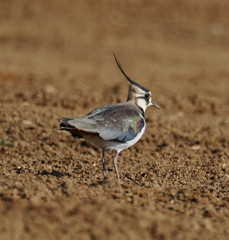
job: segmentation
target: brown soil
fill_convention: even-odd
[[[229,63],[229,20],[228,16],[229,6],[228,0],[139,1],[31,1],[1,1],[0,16],[0,209],[0,239],[111,239],[229,239]],[[108,174],[109,178],[105,181],[102,175],[101,152],[79,139],[75,141],[68,132],[59,131],[59,119],[63,117],[75,117],[82,116],[96,107],[125,101],[128,87],[128,83],[121,74],[116,65],[112,54],[114,50],[125,71],[131,78],[151,90],[154,95],[153,99],[161,106],[160,110],[149,108],[146,113],[147,125],[145,134],[137,144],[122,152],[117,163],[123,184],[119,185],[116,180],[114,169],[109,154]]]

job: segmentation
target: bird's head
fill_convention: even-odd
[[[122,68],[115,55],[114,53],[115,60],[119,68],[128,81],[130,82],[127,100],[128,101],[134,102],[139,108],[141,108],[144,112],[148,106],[153,106],[159,109],[160,107],[153,101],[151,97],[152,95],[150,91],[137,83],[129,78],[125,73]]]

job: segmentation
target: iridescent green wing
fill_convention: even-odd
[[[102,115],[98,115],[93,117],[97,125],[98,132],[101,137],[106,140],[114,140],[122,142],[126,142],[134,139],[136,136],[142,129],[145,125],[145,120],[137,110],[132,108],[128,108],[128,105],[120,105],[122,104],[112,107],[108,108],[104,111]]]

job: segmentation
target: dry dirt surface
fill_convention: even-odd
[[[0,240],[55,239],[110,239],[146,239],[174,240],[179,239],[229,239],[229,56],[229,0],[192,0],[172,1],[168,0],[140,1],[135,0],[111,1],[69,1],[6,1],[2,0],[0,10],[0,190]],[[117,183],[112,161],[112,153],[108,159],[108,179],[104,180],[102,175],[101,152],[81,139],[75,139],[67,132],[59,131],[59,120],[63,117],[80,117],[96,107],[126,101],[128,83],[118,69],[113,58],[114,51],[127,74],[133,79],[152,91],[154,101],[161,106],[160,110],[148,108],[146,112],[147,128],[141,140],[130,148],[123,151],[117,161],[123,185]]]

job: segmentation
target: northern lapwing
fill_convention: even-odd
[[[117,164],[117,160],[119,153],[123,150],[128,148],[137,142],[142,136],[145,130],[146,124],[144,112],[148,106],[153,106],[157,108],[161,108],[151,99],[151,92],[134,81],[127,76],[121,66],[114,53],[115,60],[119,68],[127,80],[130,82],[127,100],[126,102],[105,106],[98,107],[87,114],[83,117],[79,118],[61,118],[60,130],[66,130],[70,132],[73,137],[83,138],[96,146],[102,150],[102,164],[104,177],[106,177],[106,163],[105,154],[109,151],[114,151],[115,153],[113,161],[118,181],[120,181]]]

